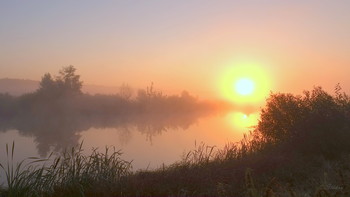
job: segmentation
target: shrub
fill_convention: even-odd
[[[268,143],[282,146],[286,151],[296,151],[300,153],[308,155],[315,154],[321,154],[325,156],[330,157],[350,152],[350,146],[347,142],[350,136],[350,109],[350,101],[348,97],[345,93],[340,93],[338,88],[335,96],[330,95],[320,87],[316,87],[310,92],[306,90],[302,96],[296,95],[279,93],[270,95],[270,97],[267,101],[266,107],[261,110],[261,116],[255,132],[259,134]]]

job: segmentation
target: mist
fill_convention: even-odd
[[[44,75],[37,90],[18,96],[14,96],[7,93],[0,94],[0,131],[5,132],[11,129],[18,130],[21,135],[30,137],[34,137],[37,147],[38,152],[41,156],[45,156],[52,151],[58,152],[67,147],[77,146],[81,140],[81,132],[94,128],[100,129],[109,128],[114,128],[120,132],[120,135],[125,135],[132,130],[136,130],[147,136],[151,142],[153,137],[171,129],[180,129],[185,130],[195,123],[201,118],[209,116],[223,114],[230,110],[229,104],[224,102],[200,100],[196,97],[185,91],[177,95],[165,95],[152,84],[144,89],[135,90],[126,84],[122,84],[115,94],[91,94],[82,92],[82,81],[80,81],[80,76],[75,74],[75,68],[71,66],[62,68],[59,76],[54,78],[48,73]]]

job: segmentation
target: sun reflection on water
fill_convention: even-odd
[[[252,130],[258,123],[259,113],[257,112],[246,114],[242,112],[232,112],[226,116],[227,119],[234,128],[243,131]]]

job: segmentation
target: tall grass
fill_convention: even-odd
[[[6,149],[7,161],[6,165],[0,164],[0,168],[4,171],[6,184],[7,187],[5,191],[1,192],[8,196],[22,196],[29,193],[35,193],[37,187],[38,181],[37,183],[38,178],[42,175],[43,168],[37,169],[35,164],[41,162],[46,161],[46,159],[32,158],[28,158],[31,162],[27,162],[27,160],[22,160],[21,162],[17,163],[14,162],[14,153],[15,143],[13,142],[11,147],[6,143]]]
[[[11,149],[6,144],[7,161],[6,165],[0,164],[1,169],[5,172],[7,187],[2,191],[1,196],[15,197],[20,196],[36,197],[43,196],[103,196],[112,194],[122,196],[125,179],[131,172],[131,162],[124,161],[120,157],[122,153],[113,149],[106,147],[105,152],[100,152],[95,148],[90,155],[86,156],[83,153],[82,144],[78,147],[74,147],[68,150],[63,151],[62,154],[54,156],[51,154],[48,159],[33,158],[29,158],[18,163],[13,163],[15,144],[13,143]]]
[[[4,171],[7,187],[0,190],[0,197],[19,197],[24,196],[28,197],[65,196],[125,196],[227,196],[268,197],[294,197],[298,196],[319,197],[343,197],[350,196],[350,156],[336,162],[330,163],[322,159],[315,161],[311,165],[306,162],[295,161],[300,165],[291,164],[293,168],[272,169],[261,174],[256,166],[247,169],[247,160],[255,162],[260,161],[249,157],[257,157],[256,152],[249,149],[253,144],[248,145],[243,139],[242,143],[228,144],[224,149],[218,150],[214,147],[201,143],[192,151],[185,155],[182,161],[153,171],[144,171],[132,172],[131,163],[121,159],[121,152],[111,148],[106,148],[102,153],[95,149],[87,156],[83,154],[82,143],[79,147],[75,147],[66,150],[60,154],[53,154],[45,159],[36,158],[32,157],[14,164],[15,142],[10,146],[6,144],[7,164],[0,164],[0,168]],[[247,146],[242,149],[243,145]]]

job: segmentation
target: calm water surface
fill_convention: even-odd
[[[92,124],[88,121],[72,120],[46,120],[39,123],[27,123],[19,124],[16,129],[8,129],[0,132],[0,162],[5,164],[6,160],[6,143],[10,145],[15,141],[15,160],[16,162],[32,156],[45,157],[52,151],[59,151],[77,145],[83,141],[83,145],[84,153],[89,154],[94,147],[104,152],[104,148],[113,146],[118,150],[123,150],[123,160],[132,161],[133,170],[146,169],[154,169],[163,165],[168,165],[180,160],[185,153],[195,148],[195,144],[205,143],[207,145],[222,148],[226,143],[239,141],[250,129],[248,127],[255,124],[258,117],[258,112],[247,116],[239,112],[230,112],[230,113],[211,115],[193,118],[175,118],[165,119],[158,121],[159,117],[155,120],[151,119],[134,122],[127,121],[123,122],[117,122],[109,120],[99,120],[97,124]],[[3,175],[1,172],[0,176],[3,180]]]

